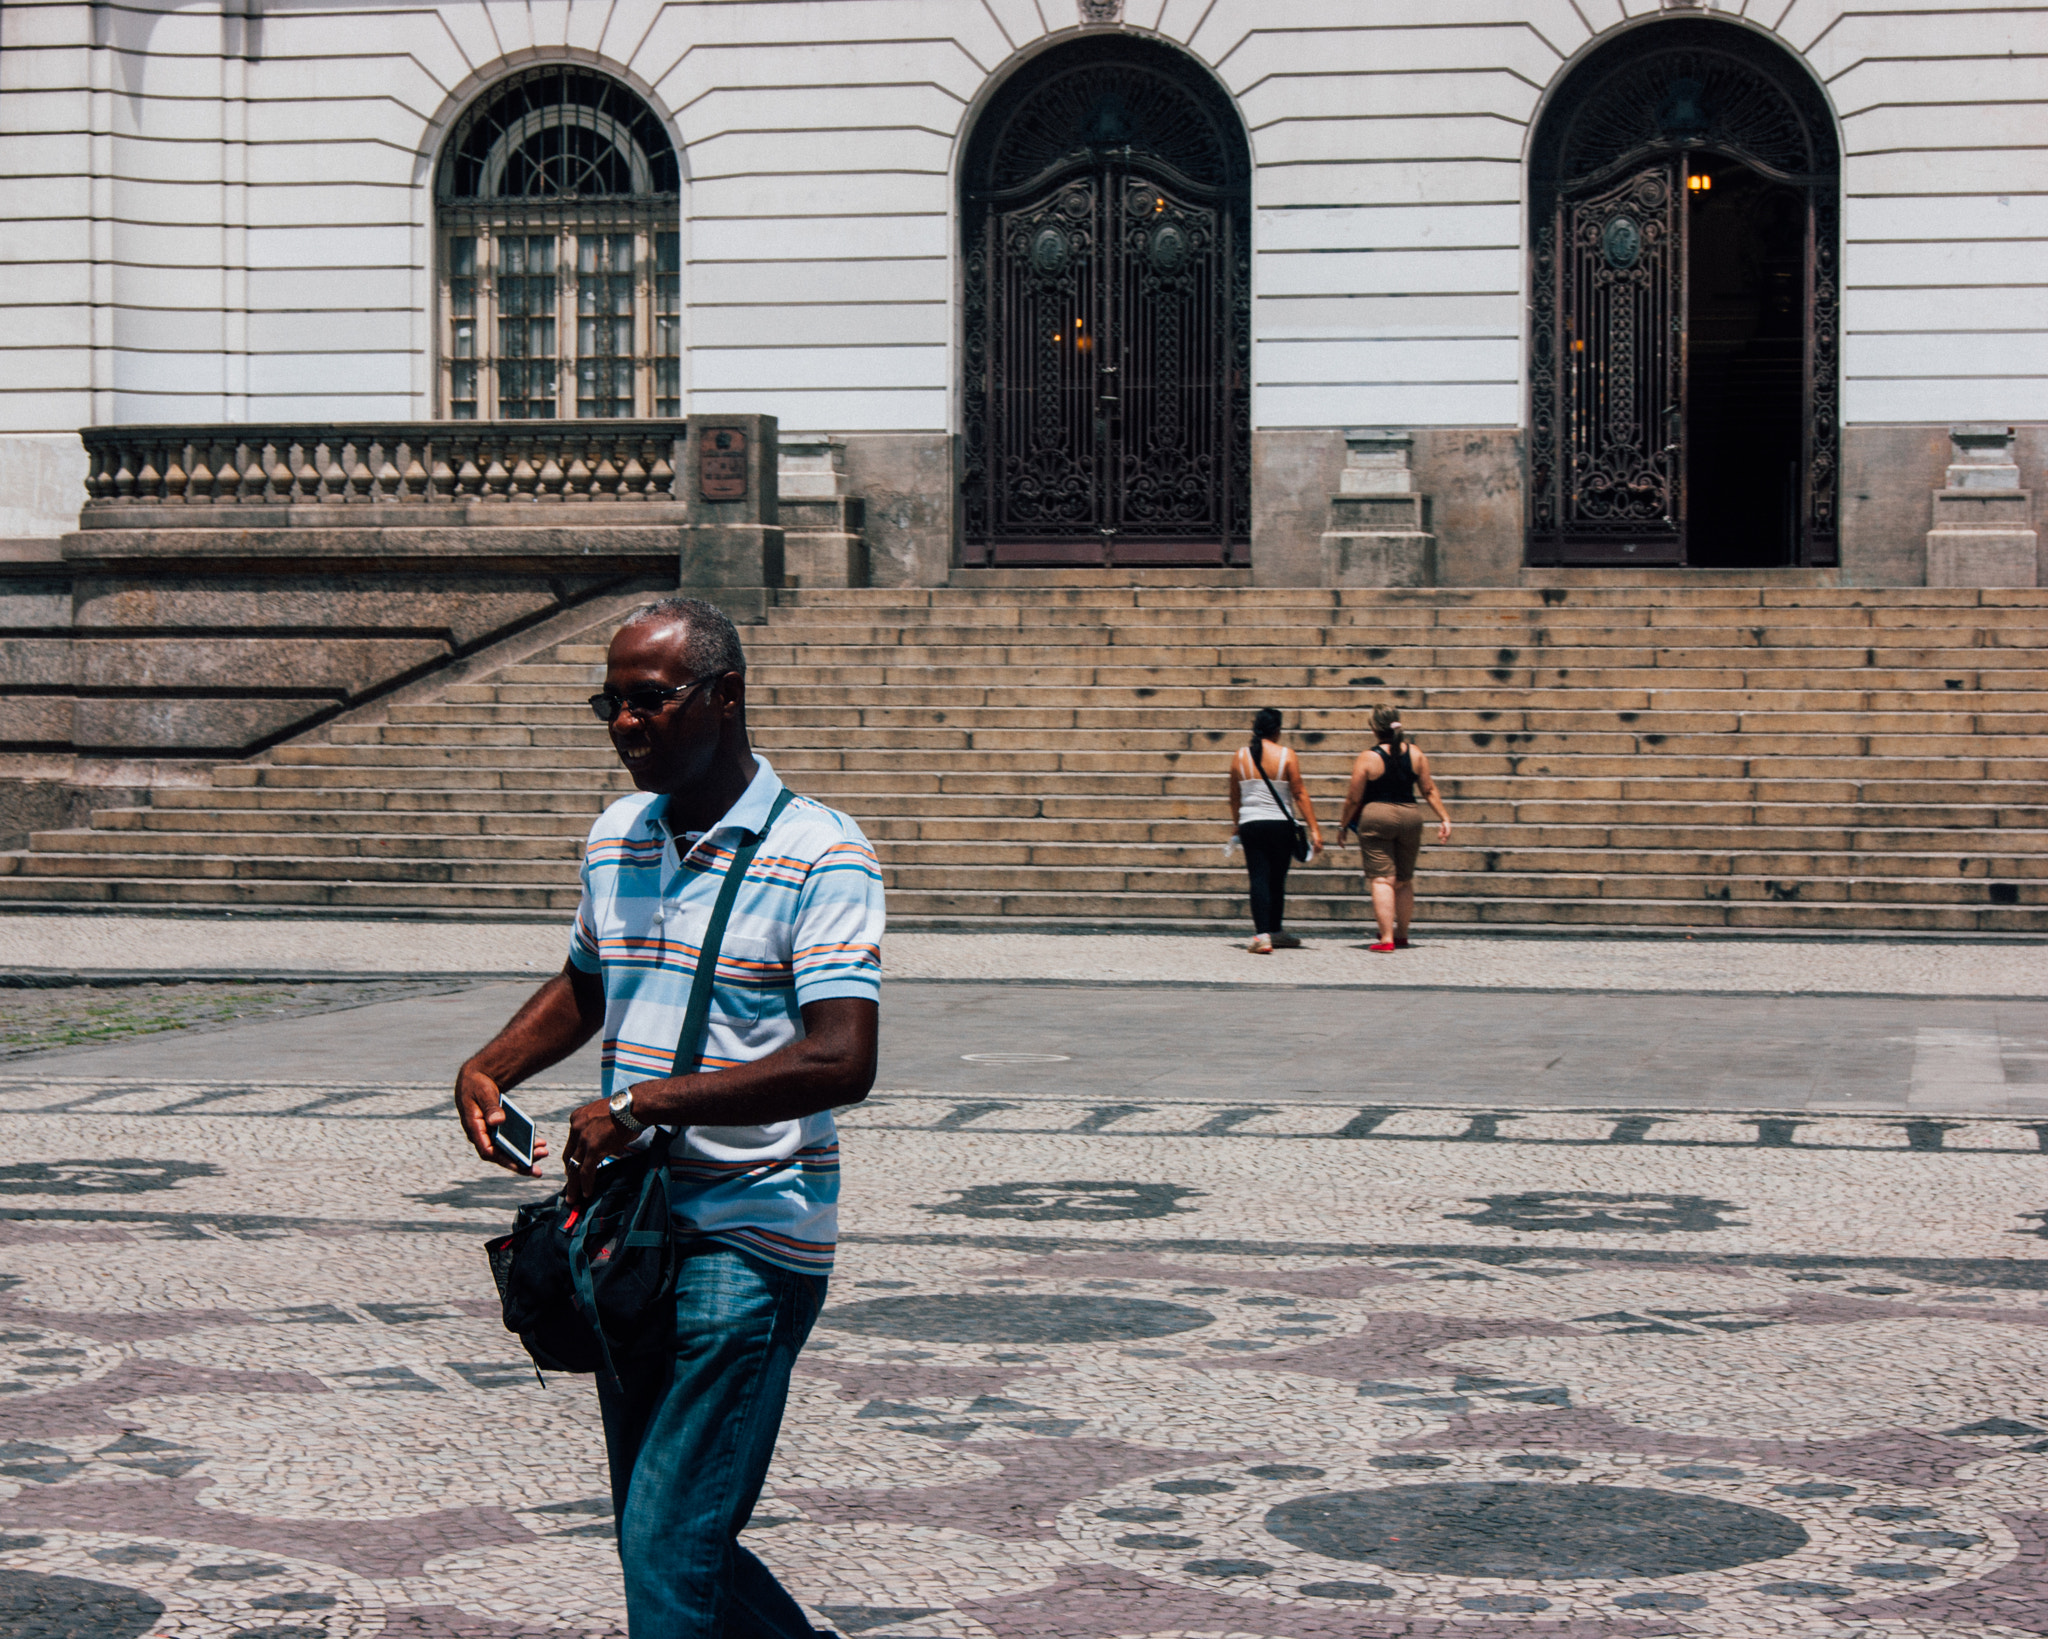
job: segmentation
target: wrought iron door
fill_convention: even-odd
[[[971,132],[962,170],[963,328],[961,518],[966,563],[1244,564],[1249,548],[1249,147],[1229,96],[1201,64],[1158,39],[1094,32],[1046,50],[999,87]]]
[[[986,545],[991,562],[1222,563],[1245,541],[1248,509],[1241,456],[1246,440],[1243,237],[1225,198],[1119,155],[1062,176],[1016,200],[989,200],[979,245],[969,259],[969,287],[985,294],[970,310],[969,539]]]
[[[1530,175],[1531,292],[1528,561],[1534,564],[1651,564],[1687,562],[1687,176],[1711,160],[1730,160],[1804,197],[1805,235],[1798,487],[1792,500],[1791,561],[1816,567],[1837,562],[1839,300],[1838,249],[1839,154],[1829,105],[1805,67],[1772,41],[1718,18],[1661,19],[1625,32],[1588,55],[1544,112],[1532,143]]]
[[[1556,416],[1557,529],[1578,542],[1582,553],[1604,544],[1617,561],[1663,565],[1684,562],[1685,228],[1683,160],[1664,156],[1620,180],[1559,202],[1555,244],[1539,254],[1539,271],[1554,278],[1559,340],[1551,387]]]

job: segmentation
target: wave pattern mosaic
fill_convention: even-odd
[[[1811,1115],[1760,1141],[1757,1117],[1524,1111],[1476,1138],[1472,1112],[1394,1111],[1357,1136],[1329,1106],[1151,1104],[1128,1137],[1081,1105],[1017,1095],[990,1109],[903,1091],[846,1115],[847,1244],[749,1540],[827,1627],[882,1639],[1082,1639],[1221,1634],[1291,1639],[1876,1633],[1966,1639],[2048,1634],[2048,1263],[2039,1250],[2048,1192],[2032,1127],[1949,1117],[1935,1146],[1866,1119]],[[0,1629],[24,1639],[520,1639],[623,1631],[600,1436],[587,1383],[538,1379],[497,1323],[479,1243],[534,1186],[473,1169],[429,1088],[222,1088],[12,1078],[0,1098]],[[1643,1142],[1652,1121],[1723,1121],[1686,1142]]]

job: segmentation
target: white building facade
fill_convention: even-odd
[[[2035,161],[2048,134],[2048,11],[2025,4],[1818,0],[1436,0],[462,0],[359,8],[333,0],[8,0],[0,20],[0,537],[52,536],[77,527],[86,428],[776,415],[783,432],[833,436],[866,517],[876,583],[939,583],[960,563],[1242,562],[1271,584],[1328,580],[1332,504],[1363,449],[1401,448],[1434,545],[1421,579],[1491,585],[1553,563],[1835,567],[1855,585],[1927,582],[1932,491],[1957,490],[1959,450],[1976,450],[1987,494],[2029,496],[2048,461],[2048,192]],[[2024,498],[1997,513],[2007,530],[2031,524]]]

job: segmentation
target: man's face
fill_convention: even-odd
[[[668,795],[707,780],[717,750],[722,720],[726,711],[725,686],[708,681],[686,698],[670,699],[645,716],[628,705],[609,726],[612,745],[639,790]],[[606,688],[624,696],[646,687],[688,688],[695,681],[681,656],[686,628],[673,621],[647,620],[628,625],[615,635],[608,650]]]

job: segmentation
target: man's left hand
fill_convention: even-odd
[[[565,1194],[570,1204],[575,1205],[590,1199],[595,1192],[593,1182],[599,1163],[624,1152],[631,1145],[634,1135],[627,1132],[613,1117],[607,1100],[597,1100],[580,1107],[570,1117],[570,1131],[562,1157],[566,1181]]]

